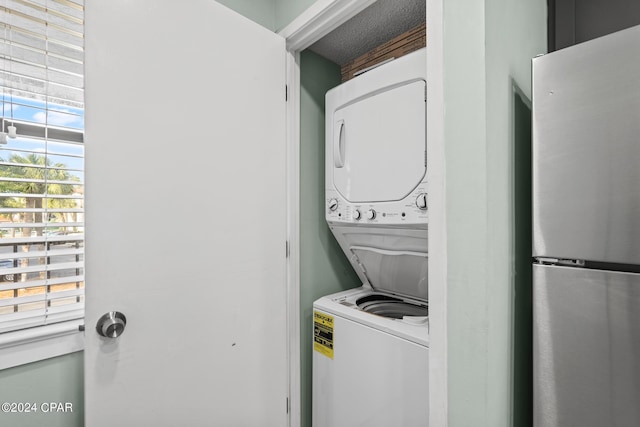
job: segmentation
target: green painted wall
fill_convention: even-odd
[[[338,66],[309,51],[303,51],[300,58],[301,78],[300,111],[300,245],[301,249],[300,261],[301,359],[301,397],[302,427],[311,427],[312,328],[312,307],[313,301],[324,295],[359,286],[361,283],[331,233],[325,221],[325,189],[324,156],[325,116],[324,112],[326,91],[340,83],[340,70]]]
[[[505,371],[504,367],[509,366],[507,384],[501,383],[502,391],[491,404],[498,405],[498,399],[508,404],[512,420],[508,425],[523,427],[532,425],[532,376],[531,345],[532,339],[531,296],[531,215],[530,181],[531,113],[529,108],[531,95],[531,58],[547,51],[547,1],[541,0],[524,2],[517,0],[486,0],[485,7],[486,33],[487,177],[487,199],[488,248],[492,249],[487,271],[490,296],[488,324],[493,326],[488,341],[490,349],[504,347],[504,352],[493,357],[488,365],[488,377],[494,377]],[[489,419],[489,426],[498,426],[498,418]],[[506,320],[507,330],[502,329]]]
[[[447,273],[448,425],[452,427],[484,426],[501,427],[501,423],[491,426],[487,421],[489,411],[505,417],[505,407],[489,408],[486,401],[499,391],[490,388],[505,381],[506,367],[495,382],[487,376],[487,366],[496,350],[488,348],[488,335],[487,312],[489,301],[486,272],[488,254],[486,181],[486,130],[484,34],[484,1],[470,0],[447,0],[443,2],[444,24],[444,86],[446,183],[447,255]],[[500,329],[506,332],[506,322]]]
[[[274,31],[278,28],[276,24],[276,6],[277,0],[215,0],[218,2],[259,24],[273,31]]]
[[[514,249],[516,255],[514,265],[514,332],[513,383],[514,397],[513,408],[514,417],[513,427],[527,427],[532,425],[533,413],[533,348],[532,333],[533,329],[532,308],[532,233],[531,196],[531,110],[528,100],[522,94],[514,93],[513,99],[514,111]]]
[[[447,221],[447,257],[448,417],[450,427],[482,426],[491,427],[530,425],[530,376],[525,372],[531,368],[526,353],[531,339],[527,273],[526,266],[530,252],[526,247],[527,219],[514,217],[530,208],[525,193],[516,198],[515,190],[528,186],[525,168],[529,160],[523,152],[529,143],[526,104],[521,101],[529,96],[531,82],[530,61],[533,56],[546,50],[546,1],[492,0],[448,0],[443,3],[444,17],[444,85]]]
[[[315,2],[315,0],[275,0],[276,26],[276,31],[283,29],[287,25],[295,18]]]
[[[244,16],[273,31],[278,31],[282,29],[305,10],[315,2],[315,0],[215,0],[220,3],[234,10]]]
[[[53,358],[0,371],[0,403],[7,402],[27,402],[36,403],[38,412],[30,413],[5,413],[0,410],[0,426],[15,427],[80,427],[84,425],[84,414],[83,351]],[[63,403],[71,403],[73,412],[65,413],[43,413],[41,404],[50,402]]]

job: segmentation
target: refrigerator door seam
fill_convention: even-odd
[[[563,266],[584,268],[586,263],[585,260],[573,259],[564,259],[545,257],[534,257],[534,264],[551,265]]]

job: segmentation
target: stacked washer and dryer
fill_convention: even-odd
[[[329,91],[326,96],[326,220],[332,232],[363,283],[360,287],[321,298],[314,303],[313,402],[313,427],[400,426],[411,427],[428,425],[428,356],[429,352],[428,315],[428,289],[426,145],[426,49],[421,49],[371,70]]]

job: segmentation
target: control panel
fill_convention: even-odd
[[[333,223],[370,224],[390,225],[426,224],[428,220],[428,197],[427,184],[423,182],[410,194],[401,201],[363,203],[352,203],[343,198],[337,190],[326,190],[326,221]]]

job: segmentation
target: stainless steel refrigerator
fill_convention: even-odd
[[[640,26],[535,58],[533,64],[533,193],[534,426],[585,427],[640,427]]]

